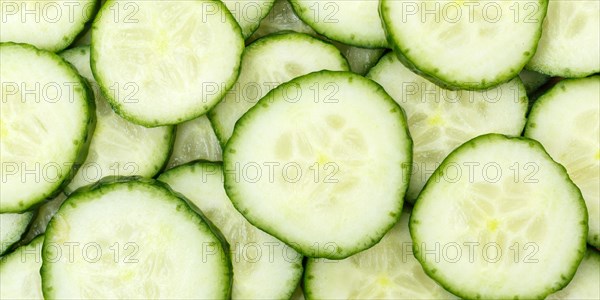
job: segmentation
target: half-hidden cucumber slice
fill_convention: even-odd
[[[22,213],[4,213],[0,214],[0,255],[2,255],[14,244],[19,241],[26,231],[34,214],[33,212],[26,212]]]
[[[569,175],[581,191],[585,200],[589,217],[589,229],[588,242],[600,250],[600,120],[600,76],[594,76],[583,79],[562,80],[538,99],[534,104],[530,113],[525,132],[525,136],[538,140],[555,160],[565,166]]]
[[[166,126],[149,128],[129,122],[118,115],[113,111],[102,94],[94,78],[90,68],[90,49],[87,45],[63,51],[60,55],[74,66],[83,77],[87,79],[94,91],[97,117],[96,126],[89,149],[87,158],[64,191],[69,194],[79,187],[93,183],[106,176],[134,176],[153,177],[161,170],[169,156],[174,137],[174,126]]]
[[[299,282],[302,274],[302,256],[285,244],[260,230],[252,225],[234,208],[226,194],[223,184],[223,170],[220,163],[198,162],[193,162],[168,171],[158,178],[168,184],[176,191],[181,193],[201,209],[204,213],[221,231],[231,247],[231,258],[233,266],[233,280],[232,299],[289,299]]]
[[[441,88],[412,72],[401,64],[392,52],[384,56],[369,72],[367,76],[383,86],[386,91],[399,103],[406,112],[410,131],[414,143],[412,172],[406,199],[411,202],[415,200],[430,176],[450,152],[463,143],[479,135],[489,133],[499,133],[511,135],[520,135],[526,122],[527,100],[525,89],[518,78],[494,88],[483,91],[464,90],[452,91]]]
[[[224,299],[230,297],[231,283],[231,264],[227,254],[228,245],[211,223],[188,205],[186,201],[175,194],[164,184],[149,179],[121,178],[107,178],[97,184],[80,189],[69,197],[49,223],[42,252],[43,260],[41,271],[43,292],[46,299],[87,299],[92,298],[115,299]]]
[[[221,1],[200,0],[194,1],[131,1],[126,2],[109,0],[103,5],[92,27],[91,63],[94,76],[110,104],[118,114],[132,122],[149,127],[174,124],[193,119],[205,113],[221,99],[237,79],[244,43],[239,26]],[[137,12],[132,15],[118,12],[118,7],[127,5],[134,6]]]
[[[223,0],[223,2],[237,22],[241,29],[244,39],[248,38],[259,27],[261,20],[266,17],[272,8],[275,0],[254,0],[250,1],[246,0]]]
[[[44,236],[38,236],[27,245],[22,246],[18,248],[13,252],[6,256],[0,258],[0,299],[10,299],[43,300],[40,272],[42,264],[42,259],[41,252],[44,239]]]
[[[409,231],[408,224],[410,212],[405,209],[401,214],[399,222],[384,236],[380,242],[371,248],[343,260],[309,259],[304,276],[304,288],[308,299],[457,299],[454,295],[450,294],[424,273],[421,266],[412,254],[412,242]]]
[[[222,161],[222,151],[220,143],[216,136],[212,126],[207,116],[202,116],[195,119],[177,125],[175,141],[173,146],[173,150],[166,167],[168,169],[196,160],[218,161]]]
[[[570,179],[564,167],[554,161],[537,141],[520,137],[512,138],[497,134],[488,134],[476,138],[463,144],[449,155],[431,177],[416,202],[410,221],[410,230],[413,241],[413,251],[428,275],[454,294],[466,299],[541,299],[567,285],[572,278],[586,250],[587,224],[587,212],[580,191]]]
[[[243,56],[241,70],[238,80],[220,103],[209,113],[209,117],[214,127],[216,134],[223,146],[231,136],[235,124],[242,115],[252,107],[273,88],[296,77],[316,71],[325,70],[343,71],[348,69],[348,63],[335,46],[304,34],[298,33],[282,33],[263,38],[248,46]]]
[[[553,299],[576,299],[580,300],[589,299],[589,300],[596,299],[600,299],[600,253],[592,248],[588,248],[583,259],[580,264],[575,275],[568,285],[563,289],[548,296],[546,299],[550,300]]]
[[[460,2],[440,0],[431,1],[427,0],[382,0],[380,4],[380,12],[390,44],[404,65],[420,75],[443,87],[450,89],[486,89],[510,80],[517,75],[534,54],[542,31],[542,25],[546,12],[548,0],[523,0]]]
[[[2,19],[0,29],[0,42],[10,42],[30,44],[38,48],[54,52],[67,48],[94,17],[99,5],[99,0],[49,1],[11,0],[2,0],[0,4],[0,15]]]
[[[596,0],[581,0],[575,1],[549,0],[547,15],[543,25],[543,30],[536,53],[529,62],[527,68],[549,75],[565,77],[583,77],[600,72],[600,44],[598,40],[600,33],[600,2]]]
[[[348,72],[320,71],[296,78],[277,87],[264,97],[236,123],[235,130],[224,151],[225,188],[235,207],[255,226],[285,242],[306,256],[341,259],[373,246],[393,226],[400,214],[410,171],[412,145],[403,111],[379,85],[361,76]]]
[[[24,211],[57,193],[69,180],[72,174],[86,157],[90,137],[94,127],[94,114],[93,95],[87,83],[72,66],[53,53],[37,49],[27,44],[0,43],[0,83],[2,87],[2,98],[0,102],[0,163],[2,167],[2,186],[0,190],[0,213]]]
[[[377,48],[387,47],[387,42],[385,33],[378,13],[379,1],[323,1],[289,0],[295,12],[302,21],[310,26],[318,33],[330,39],[358,47]]]

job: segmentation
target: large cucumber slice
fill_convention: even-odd
[[[102,94],[94,78],[90,68],[90,49],[87,45],[63,51],[60,55],[75,67],[82,76],[86,78],[92,87],[95,97],[97,122],[88,153],[87,158],[64,191],[70,193],[81,186],[91,184],[107,176],[135,176],[152,177],[161,170],[169,156],[174,137],[174,126],[167,126],[148,128],[134,124],[122,118],[113,111]]]
[[[14,244],[19,241],[26,231],[34,214],[33,212],[26,212],[22,213],[4,213],[0,214],[0,255],[2,255]]]
[[[574,276],[570,283],[563,289],[548,296],[546,299],[550,300],[553,299],[575,299],[579,300],[590,299],[588,300],[596,299],[600,299],[600,253],[596,250],[588,248],[585,255]]]
[[[402,109],[375,82],[350,72],[319,71],[294,79],[277,87],[264,97],[237,122],[234,132],[224,151],[225,188],[234,205],[251,223],[288,244],[306,256],[341,259],[371,247],[393,226],[400,214],[410,171],[412,143]]]
[[[110,0],[103,5],[92,27],[91,64],[95,77],[107,99],[118,114],[132,122],[150,127],[180,123],[197,117],[205,113],[221,99],[236,80],[244,45],[239,26],[221,1],[202,0],[190,1],[145,1],[139,0],[126,2]],[[123,13],[118,13],[118,7],[127,5],[134,6],[137,10],[133,16]]]
[[[2,88],[2,98],[0,102],[0,163],[2,167],[2,186],[0,190],[0,213],[24,211],[55,194],[68,182],[70,175],[86,156],[89,143],[90,134],[94,127],[94,116],[93,95],[87,83],[72,66],[53,53],[41,50],[25,44],[0,43],[0,84]]]
[[[520,135],[526,122],[527,98],[523,85],[519,79],[514,79],[509,82],[485,91],[462,90],[452,91],[441,88],[412,72],[402,65],[393,53],[389,53],[373,68],[369,72],[367,76],[383,86],[386,91],[401,105],[406,112],[410,131],[414,142],[412,172],[406,200],[414,201],[431,175],[447,155],[459,145],[479,135],[489,133],[501,133],[511,135]]]
[[[38,48],[54,52],[64,49],[71,44],[82,30],[86,27],[86,23],[92,20],[98,8],[99,0],[49,1],[15,0],[1,0],[0,5],[1,24],[0,29],[0,42],[13,42],[30,44]]]
[[[600,72],[600,44],[598,40],[600,33],[600,1],[594,0],[579,0],[575,1],[549,0],[547,16],[544,22],[542,34],[537,50],[527,67],[538,72],[554,76],[571,77],[583,77]]]
[[[348,64],[337,48],[330,44],[301,33],[283,33],[269,36],[259,40],[247,47],[242,60],[241,72],[238,80],[222,101],[210,112],[209,116],[219,139],[223,146],[231,136],[235,124],[242,115],[252,107],[273,88],[298,76],[321,70],[348,70]]]
[[[413,251],[427,274],[453,293],[463,298],[474,299],[540,299],[564,287],[572,278],[586,250],[587,224],[587,214],[584,201],[578,188],[571,181],[564,168],[553,160],[536,141],[522,137],[510,138],[496,133],[478,137],[462,145],[449,155],[431,177],[416,202],[410,221],[410,230],[413,241]]]
[[[218,231],[209,222],[163,184],[149,180],[137,180],[129,178],[110,178],[95,185],[77,191],[65,201],[48,226],[42,253],[44,258],[41,271],[43,292],[46,299],[88,299],[92,298],[115,299],[223,299],[229,297],[231,286],[231,264],[227,255],[228,247]]]
[[[273,6],[275,0],[254,0],[250,1],[246,0],[223,0],[223,2],[237,22],[241,29],[244,38],[248,38],[259,26],[261,20],[267,16]]]
[[[325,36],[330,39],[338,41],[346,44],[360,47],[377,48],[387,47],[387,43],[385,33],[382,26],[378,11],[379,1],[324,1],[290,0],[295,13],[307,24],[320,34]]]
[[[204,115],[193,120],[187,121],[177,126],[176,136],[171,155],[166,167],[168,169],[181,165],[194,160],[222,161],[222,150],[209,119]]]
[[[302,274],[302,256],[285,244],[260,230],[252,225],[234,208],[226,194],[223,185],[223,172],[221,164],[204,162],[196,162],[178,167],[162,174],[158,179],[168,184],[176,191],[181,193],[189,199],[203,211],[206,215],[223,233],[231,248],[231,258],[233,265],[233,284],[232,299],[289,299],[299,282]],[[263,284],[268,281],[268,285]]]
[[[531,110],[525,132],[525,136],[538,140],[555,160],[565,166],[569,175],[581,190],[587,206],[589,217],[589,229],[588,242],[600,250],[600,101],[600,76],[594,76],[589,78],[573,80],[563,80],[556,85],[537,100]]]
[[[43,300],[41,284],[40,270],[42,263],[41,251],[44,239],[44,236],[38,236],[28,244],[20,247],[10,254],[0,258],[0,299],[6,299]]]
[[[400,216],[400,220],[382,239],[378,244],[369,249],[343,260],[309,259],[304,276],[304,287],[308,299],[456,299],[456,297],[446,291],[434,281],[426,275],[418,261],[413,256],[411,239],[408,226],[410,211],[405,209]]]
[[[507,81],[516,76],[534,54],[540,37],[548,0],[519,0],[460,2],[440,0],[381,0],[380,11],[390,43],[396,54],[407,67],[439,85],[451,89],[486,89]]]

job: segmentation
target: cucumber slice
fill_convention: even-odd
[[[391,45],[403,64],[420,75],[445,88],[452,89],[486,89],[507,81],[516,76],[534,54],[540,37],[548,0],[521,0],[466,2],[420,0],[416,1],[402,0],[382,0],[380,6],[381,16]]]
[[[429,180],[416,202],[410,221],[410,232],[413,239],[413,252],[428,275],[454,294],[462,298],[475,299],[540,299],[564,287],[571,280],[586,250],[587,214],[584,201],[579,190],[572,182],[563,167],[552,159],[538,142],[525,138],[513,138],[496,134],[488,134],[476,138],[463,144],[448,156]]]
[[[11,246],[21,239],[21,238],[26,231],[31,220],[33,216],[33,212],[26,212],[22,213],[4,213],[0,214],[0,255],[4,254]]]
[[[386,91],[405,109],[410,130],[414,143],[412,172],[406,197],[409,202],[414,201],[433,172],[450,152],[463,143],[479,135],[487,133],[501,133],[511,135],[520,135],[526,122],[525,116],[528,102],[523,85],[519,79],[514,79],[507,83],[486,91],[461,90],[455,91],[446,90],[437,86],[412,72],[401,64],[392,52],[385,55],[375,67],[371,69],[367,76],[383,86]]]
[[[69,194],[79,187],[93,183],[107,176],[135,176],[152,177],[160,171],[169,157],[174,138],[174,126],[167,126],[148,128],[134,124],[122,118],[113,111],[102,94],[94,78],[90,68],[90,46],[83,46],[64,51],[60,55],[75,67],[83,77],[87,79],[94,91],[96,108],[97,123],[92,139],[87,158],[64,191]]]
[[[224,5],[219,1],[202,0],[192,1],[131,1],[127,2],[108,0],[101,9],[92,27],[91,63],[94,76],[110,104],[117,113],[129,121],[149,127],[174,124],[193,119],[205,113],[220,100],[232,86],[237,77],[244,45],[239,26]],[[117,13],[119,7],[134,6],[137,12],[132,16],[122,13]]]
[[[207,220],[192,209],[185,201],[174,194],[166,185],[150,180],[141,180],[133,178],[109,178],[95,185],[77,191],[66,200],[49,223],[42,252],[44,258],[41,270],[43,294],[46,299],[87,299],[92,298],[115,299],[223,299],[229,297],[231,286],[231,264],[227,255],[228,247],[221,235]]]
[[[410,171],[412,143],[402,109],[375,82],[350,72],[319,71],[294,79],[275,88],[246,113],[236,124],[235,130],[224,151],[225,188],[234,205],[253,225],[287,243],[305,256],[341,259],[373,246],[393,226],[400,214]]]
[[[248,38],[259,26],[262,19],[266,17],[272,8],[275,0],[254,0],[250,1],[246,0],[223,0],[223,2],[237,22],[241,29],[244,38]]]
[[[186,163],[195,160],[222,161],[222,149],[209,120],[205,115],[189,121],[177,125],[176,136],[172,153],[166,168],[169,169]]]
[[[538,140],[555,160],[565,166],[569,175],[581,190],[586,203],[589,215],[589,229],[588,242],[600,250],[600,104],[600,76],[594,76],[585,79],[569,80],[563,80],[538,99],[531,110],[525,132],[525,136]]]
[[[458,299],[446,291],[434,281],[426,275],[418,261],[414,257],[412,251],[412,241],[408,230],[409,211],[405,209],[400,216],[400,220],[382,239],[378,244],[369,249],[343,260],[309,259],[304,276],[304,285],[308,299]]]
[[[387,47],[387,43],[385,33],[382,26],[378,11],[379,1],[323,1],[289,0],[295,12],[302,21],[312,27],[316,32],[329,38],[346,44],[360,47],[375,48]]]
[[[70,175],[85,158],[90,137],[94,127],[94,119],[93,95],[85,80],[79,76],[74,68],[55,54],[25,44],[3,43],[0,46],[0,84],[2,88],[2,99],[0,103],[0,163],[2,167],[2,187],[0,191],[0,213],[11,212],[21,212],[54,195],[69,181]]]
[[[0,258],[0,291],[0,299],[24,299],[31,300],[38,299],[43,300],[41,284],[40,270],[42,263],[41,251],[44,239],[44,236],[38,236],[27,245],[19,247],[12,253],[6,256]]]
[[[266,37],[255,42],[247,47],[243,57],[241,71],[238,80],[222,101],[209,113],[209,117],[214,127],[216,134],[223,146],[231,136],[235,124],[242,115],[252,107],[273,88],[298,76],[321,70],[348,70],[347,62],[338,50],[332,45],[304,34],[296,33],[284,33]]]
[[[549,0],[547,16],[544,22],[542,35],[535,54],[527,65],[529,69],[553,76],[572,77],[583,77],[600,72],[600,44],[598,40],[600,33],[600,2],[596,0],[563,1],[559,0]]]
[[[206,215],[223,233],[231,248],[231,258],[233,265],[233,284],[232,299],[289,299],[299,282],[302,274],[302,256],[285,244],[260,230],[252,225],[234,208],[226,194],[223,185],[223,170],[220,163],[194,162],[176,168],[162,174],[158,179],[168,184],[176,191],[181,193],[189,199],[203,211]],[[269,282],[268,286],[263,284]]]
[[[67,48],[75,39],[82,30],[86,27],[86,23],[92,20],[98,8],[98,0],[54,1],[8,0],[0,1],[0,14],[2,18],[0,29],[0,42],[6,42],[25,43],[30,44],[38,48],[54,52]]]
[[[570,283],[563,289],[548,296],[546,299],[550,300],[553,299],[576,299],[580,300],[587,299],[600,299],[600,253],[596,250],[588,248],[583,259]]]

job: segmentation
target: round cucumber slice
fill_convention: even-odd
[[[162,174],[159,179],[187,197],[204,212],[207,217],[221,230],[231,247],[231,258],[233,266],[233,280],[232,299],[289,299],[299,282],[302,274],[302,256],[288,246],[250,224],[233,206],[227,196],[223,186],[223,171],[220,163],[193,162],[168,171]],[[267,287],[263,282],[270,282]]]
[[[378,244],[369,249],[343,260],[309,259],[304,276],[304,287],[308,299],[457,299],[457,297],[449,293],[426,275],[421,266],[412,253],[412,242],[409,232],[408,223],[410,212],[405,209],[402,213],[399,221],[382,239]]]
[[[589,229],[588,242],[600,250],[600,104],[600,76],[594,76],[583,79],[574,79],[561,81],[537,100],[534,104],[530,113],[524,136],[538,140],[555,160],[565,166],[569,175],[581,191],[585,200],[589,217]]]
[[[291,0],[290,2],[295,12],[302,21],[310,26],[318,33],[330,39],[335,40],[350,45],[369,48],[380,48],[387,47],[387,42],[384,30],[378,13],[379,1],[321,1]]]
[[[348,71],[348,64],[337,48],[330,44],[304,34],[296,33],[282,33],[260,39],[248,46],[243,56],[241,70],[238,80],[220,103],[209,113],[209,117],[221,144],[225,145],[231,136],[235,124],[241,116],[245,113],[273,88],[298,76],[321,70]]]
[[[547,15],[543,25],[543,30],[536,53],[528,63],[527,68],[552,76],[571,77],[583,77],[600,72],[600,44],[598,40],[600,33],[600,2],[596,0],[583,0],[573,1],[549,0]]]
[[[410,132],[414,143],[412,173],[406,199],[413,203],[431,175],[449,153],[463,143],[477,136],[488,133],[498,133],[510,135],[520,135],[525,124],[528,100],[522,82],[516,78],[509,82],[488,90],[482,91],[465,90],[453,91],[441,88],[412,72],[400,63],[393,53],[388,53],[368,72],[367,77],[382,85],[385,89],[406,112]]]
[[[426,0],[382,0],[380,4],[380,13],[392,48],[403,64],[418,74],[447,89],[486,89],[507,81],[515,77],[535,53],[542,29],[542,25],[546,12],[548,0],[523,0],[459,2],[439,0],[432,1]]]
[[[377,84],[361,76],[348,72],[320,71],[296,78],[277,87],[264,97],[236,123],[235,130],[224,151],[225,188],[235,207],[255,226],[287,243],[305,256],[341,259],[371,247],[393,226],[400,214],[410,171],[412,145],[403,111]]]
[[[149,128],[129,122],[118,115],[113,111],[101,92],[94,78],[90,68],[90,46],[81,46],[64,51],[60,55],[74,66],[83,77],[87,79],[94,91],[97,117],[96,126],[86,159],[64,191],[68,194],[82,186],[94,183],[104,177],[111,176],[141,176],[150,178],[157,174],[163,167],[170,154],[175,134],[174,126],[165,126]]]
[[[94,126],[94,115],[93,96],[87,83],[72,66],[53,53],[37,49],[27,44],[0,43],[0,83],[2,87],[2,98],[0,104],[0,163],[2,167],[2,188],[0,188],[0,213],[24,211],[57,193],[69,181],[71,174],[85,158]]]
[[[42,252],[43,260],[41,271],[43,292],[46,299],[87,299],[92,298],[115,299],[222,299],[229,298],[231,286],[231,264],[227,255],[228,247],[219,232],[202,216],[193,210],[185,201],[174,194],[166,185],[150,180],[140,180],[133,178],[109,178],[93,186],[78,190],[67,199],[49,223]]]
[[[454,294],[462,298],[475,299],[540,299],[566,286],[573,276],[586,250],[587,222],[587,213],[581,193],[569,178],[564,168],[553,160],[535,140],[520,137],[512,138],[497,134],[488,134],[476,138],[463,144],[449,155],[431,177],[416,202],[410,221],[410,230],[413,241],[413,251],[428,275]]]
[[[110,104],[117,113],[131,122],[150,127],[175,124],[193,119],[205,113],[221,99],[237,79],[244,42],[238,25],[225,6],[219,1],[202,0],[184,1],[130,1],[126,2],[109,0],[103,5],[92,27],[91,64],[94,76]],[[118,8],[127,5],[135,7],[135,14],[118,13]]]
[[[0,42],[10,42],[30,44],[38,48],[54,52],[67,48],[85,28],[87,23],[93,19],[99,6],[99,0],[49,1],[11,0],[1,0],[0,5],[1,24],[0,29]]]

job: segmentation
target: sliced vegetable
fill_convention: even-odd
[[[209,120],[205,115],[189,121],[177,125],[177,131],[172,153],[166,168],[169,169],[186,163],[195,160],[222,161],[222,153],[221,146],[216,136],[212,126]]]
[[[0,291],[0,299],[10,299],[43,300],[41,284],[40,270],[42,263],[42,259],[41,252],[44,239],[44,236],[38,236],[28,244],[20,247],[10,254],[0,258]]]

